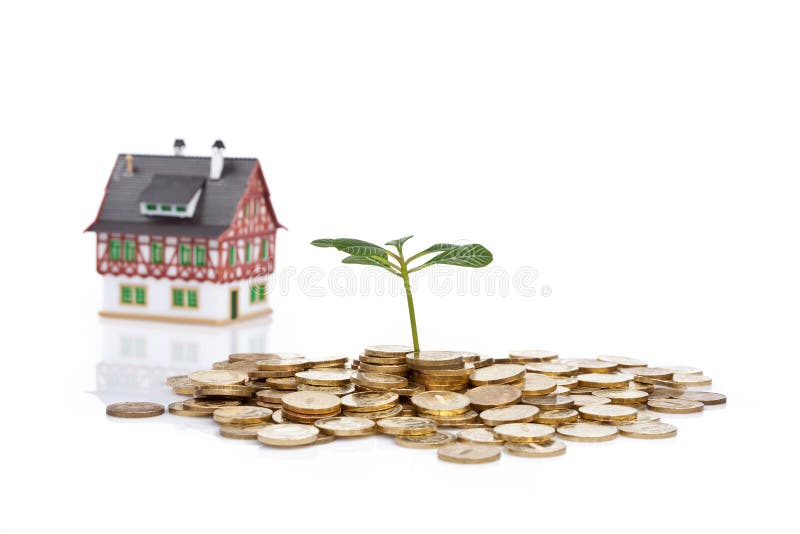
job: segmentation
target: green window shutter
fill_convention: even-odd
[[[136,304],[142,305],[146,305],[146,289],[143,287],[135,287],[135,300]]]
[[[250,286],[249,296],[250,300],[250,303],[254,303],[256,300],[256,286]]]
[[[187,290],[187,301],[188,307],[193,308],[198,308],[197,291],[195,290]]]
[[[151,259],[152,263],[160,264],[163,263],[163,244],[154,242],[151,248]]]
[[[234,245],[230,245],[229,250],[229,265],[233,266],[236,262],[236,246]]]
[[[111,260],[116,261],[120,259],[121,255],[121,244],[120,240],[116,239],[111,239],[109,246],[109,256]]]
[[[180,265],[191,265],[191,249],[190,245],[184,244],[180,244]]]
[[[173,306],[178,307],[183,307],[184,298],[183,300],[184,291],[181,289],[172,289],[172,302]]]
[[[198,244],[195,248],[195,265],[200,266],[206,266],[206,247]]]
[[[167,204],[163,204],[160,206],[160,210],[163,212],[171,212],[172,210],[172,206]]]
[[[246,242],[245,258],[245,262],[248,263],[251,261],[251,244],[249,241],[247,244]]]
[[[121,302],[127,304],[132,303],[132,288],[129,286],[121,286]]]
[[[183,213],[185,213],[187,210],[186,206],[176,206],[176,212]]]
[[[126,262],[131,262],[136,260],[136,242],[131,240],[126,240],[124,243],[124,257]]]
[[[263,240],[262,238],[261,249],[261,258],[265,261],[268,257],[269,247],[269,243],[267,239],[265,237]]]
[[[154,204],[147,204],[146,207],[147,210],[150,211],[155,211],[156,209],[156,205]]]
[[[261,283],[258,287],[259,287],[259,301],[265,301],[266,297],[266,285],[265,283]]]

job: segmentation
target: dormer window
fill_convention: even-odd
[[[185,218],[192,218],[201,197],[206,178],[198,176],[173,176],[157,174],[153,176],[152,180],[142,192],[139,199],[141,214],[148,216]]]

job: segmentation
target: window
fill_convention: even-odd
[[[156,209],[156,205],[154,204],[147,204],[146,206],[146,210],[151,211],[155,211]]]
[[[187,210],[186,206],[176,206],[175,210],[179,213],[185,213]]]
[[[250,303],[262,302],[266,300],[266,283],[259,283],[250,286]]]
[[[229,250],[229,265],[233,266],[236,262],[236,246],[234,245],[230,245]]]
[[[172,306],[178,308],[188,308],[197,309],[199,304],[198,296],[198,292],[196,289],[176,288],[172,288]]]
[[[265,238],[266,239],[262,239],[261,246],[261,259],[266,260],[268,257],[269,247],[269,243],[267,239]]]
[[[120,285],[120,304],[133,304],[142,306],[146,305],[146,286],[140,286]]]
[[[191,265],[191,249],[190,245],[186,244],[180,244],[180,265]]]
[[[167,204],[163,204],[160,206],[160,210],[163,212],[171,212],[172,210],[172,206]]]
[[[131,262],[136,260],[136,242],[132,240],[126,240],[124,243],[124,257],[126,262]]]
[[[110,260],[115,261],[120,260],[121,256],[121,243],[119,239],[111,239],[109,246],[109,254]]]
[[[248,217],[249,213],[249,202],[247,203],[245,203],[243,207],[243,215],[244,217]]]
[[[151,259],[152,263],[159,264],[163,263],[163,244],[161,243],[153,242],[151,249]]]
[[[245,262],[248,263],[251,261],[251,244],[249,241],[245,246]]]
[[[194,250],[195,258],[195,266],[206,266],[206,250],[205,246],[201,245],[196,245]]]

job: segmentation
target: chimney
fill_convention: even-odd
[[[133,174],[133,155],[129,154],[125,155],[126,169],[125,175],[128,176],[132,176]]]
[[[185,147],[185,143],[183,139],[175,139],[173,147],[174,149],[174,155],[177,156],[183,156],[184,154]]]
[[[217,139],[212,146],[211,162],[210,167],[210,179],[215,180],[220,179],[223,171],[224,161],[224,152],[225,146],[223,142]]]

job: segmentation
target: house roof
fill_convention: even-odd
[[[202,176],[186,176],[157,174],[152,177],[150,182],[141,193],[139,200],[146,203],[183,204],[187,204],[197,192],[204,185],[206,178]]]
[[[238,203],[244,194],[249,178],[258,164],[258,160],[254,158],[225,158],[224,169],[221,179],[215,180],[207,179],[210,166],[210,157],[145,155],[133,155],[133,174],[126,175],[126,155],[119,154],[106,188],[105,196],[96,220],[88,227],[86,231],[217,238],[233,223]],[[165,195],[154,202],[172,203],[167,198],[183,198],[192,187],[196,193],[198,187],[204,187],[193,218],[184,219],[141,214],[139,203],[151,195]],[[267,207],[276,225],[281,228],[268,198]]]

